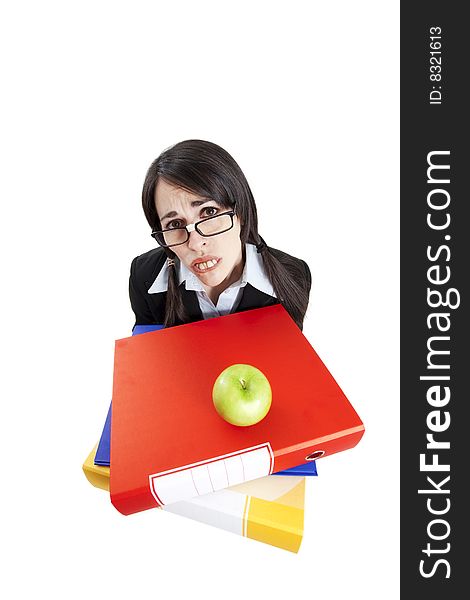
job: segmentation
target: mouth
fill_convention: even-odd
[[[222,259],[214,256],[206,256],[194,260],[191,264],[191,269],[197,274],[201,274],[206,273],[215,269],[218,265]]]

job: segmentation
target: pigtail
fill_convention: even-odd
[[[256,245],[258,251],[262,256],[267,276],[273,287],[277,298],[287,311],[300,329],[302,330],[303,326],[303,322],[308,305],[311,280],[308,267],[303,271],[300,266],[302,262],[287,255],[283,255],[282,263],[275,255],[276,251],[268,247],[262,238],[259,235],[259,241]]]
[[[168,273],[168,286],[166,298],[166,303],[164,325],[166,327],[170,327],[180,322],[186,322],[187,317],[183,302],[174,259],[170,257],[167,261]],[[167,250],[167,254],[173,257],[175,256],[173,252]]]

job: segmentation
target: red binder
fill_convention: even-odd
[[[280,304],[162,330],[116,341],[112,409],[110,492],[113,505],[125,515],[211,492],[295,466],[355,446],[363,435],[364,426],[357,414],[310,344]],[[212,400],[212,386],[222,370],[235,363],[250,364],[260,369],[270,381],[273,397],[270,412],[260,423],[248,427],[238,427],[225,422],[215,411]]]

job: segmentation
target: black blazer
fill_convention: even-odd
[[[164,320],[165,312],[166,292],[161,293],[149,294],[148,291],[160,272],[167,258],[163,248],[158,247],[137,257],[132,260],[129,284],[129,290],[131,305],[136,317],[136,325],[162,324]],[[243,293],[236,312],[278,304],[278,300],[274,297],[270,296],[247,284],[243,289]],[[309,293],[311,285],[311,276],[309,268],[304,261],[292,257],[278,250],[270,248],[270,250],[281,263],[285,263],[287,257],[294,261],[294,268],[289,263],[289,271],[299,282]],[[192,322],[202,320],[203,316],[199,306],[196,292],[191,290],[187,291],[182,282],[181,286],[183,303],[185,307],[188,318],[186,322]]]

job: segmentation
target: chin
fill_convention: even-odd
[[[212,287],[216,287],[223,283],[223,281],[227,278],[227,274],[223,274],[212,272],[214,273],[210,273],[198,275],[198,277],[204,285]]]

